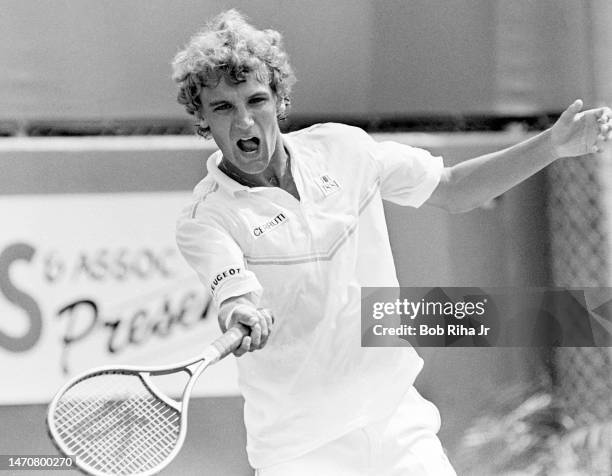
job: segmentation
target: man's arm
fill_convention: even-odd
[[[506,149],[467,160],[444,170],[438,186],[426,203],[455,213],[468,211],[498,196],[531,176],[559,158],[577,156],[593,153],[599,153],[610,148],[612,136],[612,111],[607,107],[580,112],[583,105],[582,100],[577,100],[565,110],[553,127],[532,138]]]
[[[187,262],[196,272],[211,294],[212,299],[219,309],[218,320],[223,333],[238,322],[250,327],[250,334],[242,339],[241,346],[233,353],[238,357],[246,352],[260,349],[266,345],[273,321],[271,313],[258,307],[261,287],[255,275],[245,268],[242,250],[229,231],[222,215],[214,213],[215,207],[207,206],[203,200],[197,202],[197,206],[191,205],[185,207],[177,223],[176,239],[178,247]]]

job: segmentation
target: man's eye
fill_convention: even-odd
[[[250,102],[253,104],[261,103],[265,101],[267,99],[263,97],[255,97],[257,98],[252,98]]]
[[[228,110],[231,106],[228,104],[222,104],[224,105],[220,105],[214,108],[214,111],[221,111]]]

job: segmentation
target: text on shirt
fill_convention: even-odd
[[[254,237],[258,238],[264,234],[268,231],[283,223],[289,219],[282,213],[279,213],[276,217],[264,224],[256,227],[252,230]]]
[[[217,274],[210,287],[213,294],[220,283],[226,278],[238,275],[241,271],[241,268],[230,268],[218,274]]]

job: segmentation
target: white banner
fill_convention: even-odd
[[[152,365],[173,363],[197,355],[203,346],[220,334],[215,315],[203,286],[181,257],[174,240],[175,221],[181,208],[188,202],[190,194],[186,192],[145,193],[0,196],[0,404],[14,404],[48,402],[58,388],[70,377],[94,366],[110,364],[133,364]],[[237,393],[236,370],[232,357],[206,370],[193,395],[225,395]]]

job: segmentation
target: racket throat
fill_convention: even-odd
[[[154,396],[158,398],[166,404],[176,410],[180,412],[182,411],[182,403],[168,396],[155,385],[150,377],[150,375],[145,373],[140,373],[139,376],[143,383],[147,388]]]

